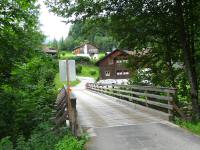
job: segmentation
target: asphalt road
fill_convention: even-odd
[[[78,118],[80,124],[83,129],[88,132],[91,138],[87,144],[87,149],[90,150],[200,150],[200,137],[196,136],[177,126],[167,121],[161,119],[157,117],[126,106],[115,101],[113,101],[111,97],[106,96],[89,91],[85,89],[85,83],[94,81],[90,78],[80,78],[82,82],[77,87],[73,88],[73,90],[77,98],[77,102]]]

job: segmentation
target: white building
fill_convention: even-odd
[[[98,59],[99,55],[99,51],[97,47],[91,44],[87,43],[82,45],[78,47],[77,47],[73,50],[73,54],[75,54],[77,56],[90,57],[88,58],[94,59]]]

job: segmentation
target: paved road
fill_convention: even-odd
[[[73,89],[77,97],[77,103],[78,117],[81,127],[84,129],[90,134],[91,138],[87,145],[87,150],[200,150],[200,137],[195,136],[184,130],[172,124],[157,117],[151,115],[126,106],[115,101],[113,101],[111,97],[91,92],[85,89],[85,83],[94,81],[90,78],[81,78],[81,84]]]

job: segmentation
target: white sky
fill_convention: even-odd
[[[40,15],[39,19],[41,24],[41,29],[43,33],[47,36],[47,41],[51,40],[55,38],[58,40],[63,37],[66,38],[68,34],[69,30],[71,24],[68,24],[61,22],[65,19],[60,17],[59,17],[55,15],[51,12],[50,13],[45,5],[44,6],[43,0],[39,0],[40,5]]]

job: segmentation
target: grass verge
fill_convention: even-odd
[[[95,79],[97,79],[99,76],[99,68],[95,66],[91,65],[81,65],[82,67],[82,69],[80,73],[77,74],[80,76],[87,77],[91,77]]]
[[[74,55],[73,55],[71,51],[63,51],[59,53],[59,58],[62,59],[66,59],[76,56]]]
[[[60,81],[60,77],[59,73],[57,73],[54,80],[55,88],[58,89],[63,87],[63,84],[67,84],[66,80],[65,82]],[[70,84],[71,86],[75,86],[80,83],[80,80],[77,79],[76,81],[71,81]]]
[[[175,119],[175,124],[179,125],[181,127],[186,129],[195,134],[200,135],[200,122],[195,122],[185,121],[178,118]]]

